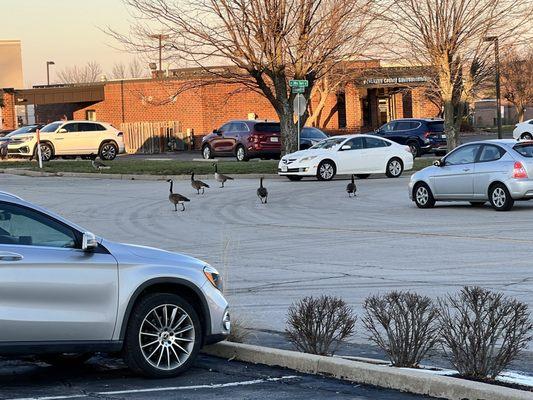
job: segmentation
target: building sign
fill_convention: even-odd
[[[403,84],[427,82],[431,79],[426,76],[415,76],[413,77],[399,77],[377,78],[370,78],[362,80],[362,85],[380,85]]]

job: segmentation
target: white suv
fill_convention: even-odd
[[[57,156],[62,156],[66,158],[78,156],[98,156],[104,160],[113,160],[117,154],[124,152],[123,133],[106,123],[81,120],[74,121],[61,121],[53,122],[43,127],[40,131],[41,152],[43,161],[47,161]],[[13,136],[8,145],[8,154],[13,155],[32,157],[36,156],[37,134],[32,132]]]

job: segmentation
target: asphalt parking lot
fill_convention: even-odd
[[[260,398],[277,400],[318,399],[341,399],[364,400],[369,399],[392,400],[422,400],[428,397],[407,394],[339,381],[322,377],[296,373],[285,369],[258,366],[201,355],[193,368],[177,378],[161,380],[148,380],[134,376],[119,359],[96,356],[85,365],[74,369],[53,367],[30,359],[24,360],[0,360],[0,400],[58,400],[81,399],[157,399],[161,400],[190,399],[204,400],[217,399],[256,399]]]

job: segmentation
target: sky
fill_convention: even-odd
[[[51,67],[51,82],[57,81],[56,72],[66,67],[77,65],[82,66],[90,61],[96,61],[102,65],[104,71],[110,72],[114,64],[118,62],[128,63],[134,56],[118,48],[121,46],[100,30],[108,26],[121,32],[128,32],[131,16],[121,0],[0,0],[0,39],[20,39],[22,45],[23,78],[26,88],[38,84],[46,84],[46,61],[54,61],[55,65]]]

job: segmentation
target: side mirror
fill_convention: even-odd
[[[351,150],[351,146],[350,145],[346,145],[346,144],[342,146],[340,150],[343,151],[347,150]]]
[[[90,251],[94,249],[98,246],[98,243],[94,234],[90,232],[85,232],[83,233],[82,242],[82,250],[85,251]]]
[[[442,160],[437,160],[433,162],[433,165],[439,167],[443,167],[445,164],[446,163]]]
[[[58,130],[57,133],[65,133],[69,132],[64,128],[62,128]]]
[[[218,135],[222,134],[221,133],[218,129],[213,129],[213,131],[212,132]]]

